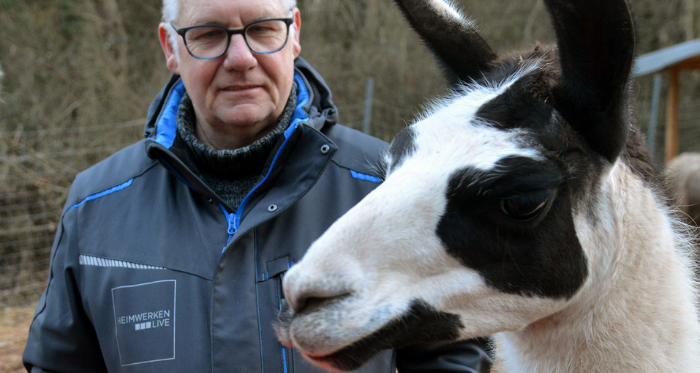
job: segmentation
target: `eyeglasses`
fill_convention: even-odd
[[[178,29],[170,22],[174,30],[181,36],[190,55],[195,58],[205,60],[217,59],[226,53],[230,44],[232,35],[241,34],[250,50],[257,54],[270,54],[281,50],[287,43],[289,32],[289,27],[293,22],[293,18],[283,18],[281,19],[269,19],[253,22],[240,29],[228,29],[223,26],[208,25],[196,26]]]

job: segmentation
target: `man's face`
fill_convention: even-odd
[[[300,18],[298,9],[285,9],[281,0],[180,0],[180,12],[173,24],[179,28],[201,25],[220,25],[232,29],[239,29],[254,21],[265,19],[294,17],[295,22],[288,41],[283,49],[275,53],[264,55],[256,54],[250,51],[241,35],[233,35],[228,51],[224,55],[214,60],[199,60],[189,55],[181,38],[177,37],[179,58],[168,44],[168,38],[163,36],[167,24],[161,24],[160,35],[170,71],[181,76],[194,107],[197,119],[197,134],[204,143],[218,149],[229,149],[247,145],[262,137],[275,125],[285,106],[292,86],[294,71],[294,60],[300,53],[299,34]]]

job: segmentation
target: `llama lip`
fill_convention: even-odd
[[[319,355],[309,354],[302,351],[302,355],[306,358],[312,361],[319,366],[327,370],[336,372],[340,372],[336,366],[332,362],[333,360],[332,355]]]
[[[311,354],[303,352],[302,353],[303,355],[313,360],[322,361],[322,360],[326,360],[330,355],[323,355]]]

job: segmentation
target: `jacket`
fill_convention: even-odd
[[[36,310],[23,358],[30,372],[318,372],[295,351],[281,346],[272,330],[282,301],[281,276],[331,224],[381,182],[373,168],[387,144],[336,123],[337,112],[323,79],[300,57],[296,62],[295,78],[299,87],[297,108],[290,126],[268,160],[264,177],[234,212],[201,180],[186,154],[184,141],[178,135],[175,117],[185,87],[176,75],[159,94],[150,107],[144,138],[76,176],[65,206],[52,249],[49,281]],[[418,359],[403,371],[474,372],[456,362],[482,362],[484,353],[469,344],[426,345],[426,359]],[[397,351],[383,351],[357,372],[395,372]],[[413,347],[407,361],[422,355]]]

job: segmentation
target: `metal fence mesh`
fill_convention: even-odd
[[[144,120],[140,119],[128,122],[73,129],[54,129],[27,131],[0,132],[0,304],[7,306],[28,304],[35,301],[41,293],[48,278],[49,256],[52,243],[70,185],[78,171],[85,168],[93,160],[103,159],[120,148],[138,139]],[[37,143],[54,144],[49,148],[36,147]],[[96,145],[82,146],[82,141],[91,142]],[[120,139],[121,143],[109,143],[114,139]],[[133,135],[126,137],[123,132]]]

